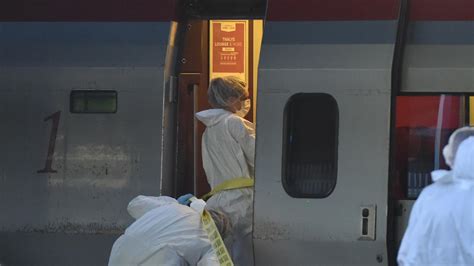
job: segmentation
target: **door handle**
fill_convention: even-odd
[[[374,241],[376,238],[376,205],[368,205],[364,206],[360,206],[360,215],[361,220],[360,231],[360,235],[358,239],[361,240]]]

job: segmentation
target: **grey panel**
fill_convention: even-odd
[[[311,69],[316,68],[339,69],[366,68],[385,68],[387,64],[391,64],[392,52],[392,46],[388,45],[370,45],[366,44],[344,45],[324,45],[326,44],[317,45],[317,49],[314,49],[315,45],[310,45],[306,44],[297,46],[291,45],[270,45],[262,47],[262,58],[259,65],[261,69]]]
[[[474,45],[408,45],[406,48],[404,62],[407,68],[435,68],[440,69],[442,68],[447,69],[472,69],[474,65]]]
[[[345,248],[356,248],[361,245],[357,240],[360,235],[360,207],[366,205],[376,205],[379,214],[377,218],[376,241],[362,244],[367,246],[366,254],[371,256],[356,257],[360,262],[368,264],[377,263],[374,259],[378,253],[385,257],[386,211],[388,163],[390,92],[389,88],[390,70],[360,69],[344,70],[264,70],[260,71],[259,99],[257,129],[258,134],[256,170],[254,238],[262,245],[257,245],[255,250],[257,259],[269,264],[285,261],[291,264],[303,263],[300,257],[312,258],[311,263],[315,265],[324,264],[325,249],[310,249],[310,245],[334,245],[339,242],[352,242]],[[340,116],[339,128],[338,175],[335,191],[326,199],[293,199],[286,194],[281,184],[283,109],[290,96],[298,92],[324,92],[332,95],[338,101]],[[285,253],[275,253],[271,258],[263,256],[275,247],[273,240],[285,240],[287,248],[299,242],[312,243],[298,250],[298,256],[289,256]],[[355,258],[348,254],[349,250],[342,250],[338,261],[350,264]]]
[[[430,44],[434,45],[441,44],[450,45],[474,44],[474,35],[472,34],[474,31],[474,21],[419,21],[410,23],[408,34],[408,44]]]
[[[256,171],[254,223],[254,235],[256,262],[261,265],[387,265],[386,247],[389,140],[391,67],[393,50],[392,39],[387,39],[388,44],[325,44],[324,39],[311,42],[320,37],[308,37],[308,42],[300,43],[298,38],[293,44],[278,44],[264,41],[261,54],[258,89]],[[282,174],[283,112],[288,99],[295,93],[327,93],[334,97],[339,107],[338,164],[336,189],[326,199],[292,199],[284,190],[281,183]],[[361,240],[361,206],[372,206],[377,209],[375,232],[375,241]],[[339,22],[308,22],[309,26],[321,32],[324,25],[337,28],[333,36],[344,32],[345,28],[337,26]],[[296,23],[276,24],[275,33],[282,29],[281,39],[292,39],[288,29],[297,29]],[[393,20],[385,30],[384,36],[396,35]],[[367,30],[367,34],[379,34],[374,31]],[[378,36],[360,36],[370,38],[376,40]],[[371,23],[361,24],[371,28]],[[326,31],[325,37],[333,33]]]
[[[50,233],[88,234],[117,234],[132,221],[125,210],[129,200],[139,194],[159,195],[160,191],[161,109],[162,95],[160,87],[162,68],[112,69],[75,68],[61,69],[15,69],[3,70],[0,76],[9,75],[11,83],[2,87],[15,89],[1,95],[1,104],[7,110],[0,115],[6,126],[2,131],[3,153],[6,158],[2,163],[3,183],[0,189],[2,197],[1,208],[9,210],[7,215],[0,216],[0,230],[4,232],[42,232],[46,238]],[[69,114],[69,91],[74,88],[87,89],[91,78],[100,89],[115,89],[118,93],[118,110],[116,114]],[[59,110],[61,114],[53,163],[53,167],[58,173],[41,174],[36,172],[45,166],[52,121],[43,121],[47,116]],[[10,253],[8,259],[14,260],[28,251],[17,249],[18,253]],[[34,86],[30,87],[22,80],[34,80]],[[32,239],[17,237],[18,241],[27,242]],[[96,246],[100,249],[109,249],[109,246]],[[104,243],[91,241],[90,245]],[[54,78],[59,72],[61,79]],[[91,257],[92,262],[97,258]]]
[[[52,234],[38,233],[24,233],[18,232],[8,233],[0,232],[0,262],[3,265],[37,265],[60,266],[69,265],[74,266],[85,265],[92,266],[107,265],[109,256],[113,244],[118,235],[116,234],[72,234],[58,233]]]
[[[110,67],[133,66],[159,66],[163,65],[165,46],[167,42],[169,27],[163,27],[164,23],[155,22],[151,23],[109,22],[93,22],[81,23],[65,22],[57,23],[39,22],[33,23],[27,22],[0,23],[0,66],[7,66],[99,66]]]
[[[161,104],[162,98],[160,84],[162,69],[158,68],[111,69],[99,68],[9,68],[0,71],[0,80],[9,80],[1,83],[3,87],[13,89],[1,91],[2,104],[6,110],[0,115],[7,126],[2,132],[5,141],[3,152],[8,155],[2,167],[7,179],[0,189],[7,200],[0,203],[5,208],[15,205],[10,215],[0,217],[1,231],[41,231],[62,232],[66,231],[94,233],[98,231],[114,231],[123,229],[130,221],[125,209],[129,200],[138,193],[159,194],[160,188]],[[69,114],[69,92],[73,89],[90,88],[92,79],[95,88],[116,90],[118,94],[118,110],[116,114]],[[59,172],[44,174],[36,172],[45,166],[51,129],[51,121],[43,119],[57,111],[61,111],[53,163],[53,168]],[[27,80],[35,81],[31,85]]]
[[[402,91],[407,92],[469,92],[474,90],[474,45],[408,45],[405,52],[402,87]]]
[[[300,265],[316,266],[323,265],[343,265],[354,266],[387,265],[387,258],[384,252],[384,248],[373,248],[370,242],[360,242],[356,244],[352,242],[328,242],[306,241],[276,240],[271,242],[271,250],[268,247],[270,241],[254,240],[255,249],[262,252],[259,256],[256,256],[256,265],[272,265],[277,266]],[[300,252],[302,251],[310,250],[313,252]],[[280,257],[279,254],[285,254]]]
[[[395,39],[394,30],[396,25],[396,21],[389,20],[377,21],[320,21],[316,23],[312,21],[304,22],[267,22],[265,26],[264,43],[268,45],[283,44],[288,44],[292,45],[299,44],[383,44],[394,43]]]
[[[166,44],[170,23],[26,23],[22,26],[2,22],[0,32],[0,118],[5,126],[0,131],[2,149],[0,167],[0,208],[9,214],[0,216],[0,261],[13,264],[82,265],[102,265],[106,263],[113,241],[132,220],[125,209],[129,200],[138,194],[160,195],[163,78]],[[118,98],[118,109],[116,114],[69,114],[69,95],[72,90],[95,90],[117,90]],[[57,111],[61,111],[52,166],[56,173],[38,173],[45,165],[51,133],[52,121],[44,119]],[[12,36],[19,29],[24,29],[18,36]],[[166,37],[155,37],[159,33],[166,33]]]
[[[265,26],[265,30],[264,43],[273,45],[280,44],[389,44],[395,42],[395,36],[394,31],[396,27],[396,21],[389,20],[375,21],[321,21],[316,23],[311,21],[303,22],[267,22]],[[474,31],[474,21],[417,21],[410,23],[408,34],[408,44],[474,44],[474,35],[470,34]]]
[[[474,90],[474,34],[474,22],[470,21],[425,21],[423,22],[410,23],[408,31],[408,42],[404,56],[402,82],[402,91],[407,92],[468,92]]]

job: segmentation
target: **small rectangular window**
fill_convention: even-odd
[[[102,90],[73,90],[70,95],[70,113],[116,113],[117,109],[117,92],[109,90],[108,91]]]
[[[336,100],[328,94],[318,93],[302,93],[294,95],[290,98],[285,108],[284,121],[283,172],[282,182],[285,190],[290,196],[297,198],[323,198],[329,196],[335,188],[337,175],[338,125],[339,127],[339,113]]]

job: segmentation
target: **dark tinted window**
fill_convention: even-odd
[[[117,110],[117,91],[96,91],[78,90],[76,91],[72,91],[70,97],[70,113],[115,113]]]
[[[336,184],[337,172],[338,128],[338,107],[334,98],[328,94],[316,93],[303,93],[292,96],[286,105],[284,116],[284,139],[283,162],[283,173],[282,182],[285,190],[290,196],[298,198],[323,198],[328,196],[333,191]]]

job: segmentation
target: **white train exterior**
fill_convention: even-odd
[[[2,151],[0,155],[0,265],[102,265],[106,263],[113,242],[132,221],[126,211],[127,204],[136,194],[178,196],[185,192],[202,193],[205,186],[199,163],[199,133],[203,126],[193,122],[192,112],[203,108],[202,96],[209,73],[209,20],[252,20],[254,40],[249,56],[253,96],[257,129],[254,212],[254,248],[256,265],[394,265],[397,247],[404,230],[411,206],[420,190],[429,183],[429,169],[444,167],[439,151],[454,127],[473,123],[474,67],[474,5],[470,0],[432,1],[428,7],[422,0],[344,1],[243,0],[239,1],[165,1],[96,5],[90,0],[63,5],[51,0],[25,7],[13,2],[0,10],[0,133]],[[416,117],[420,107],[435,118]],[[263,37],[257,33],[257,23],[263,30]]]

